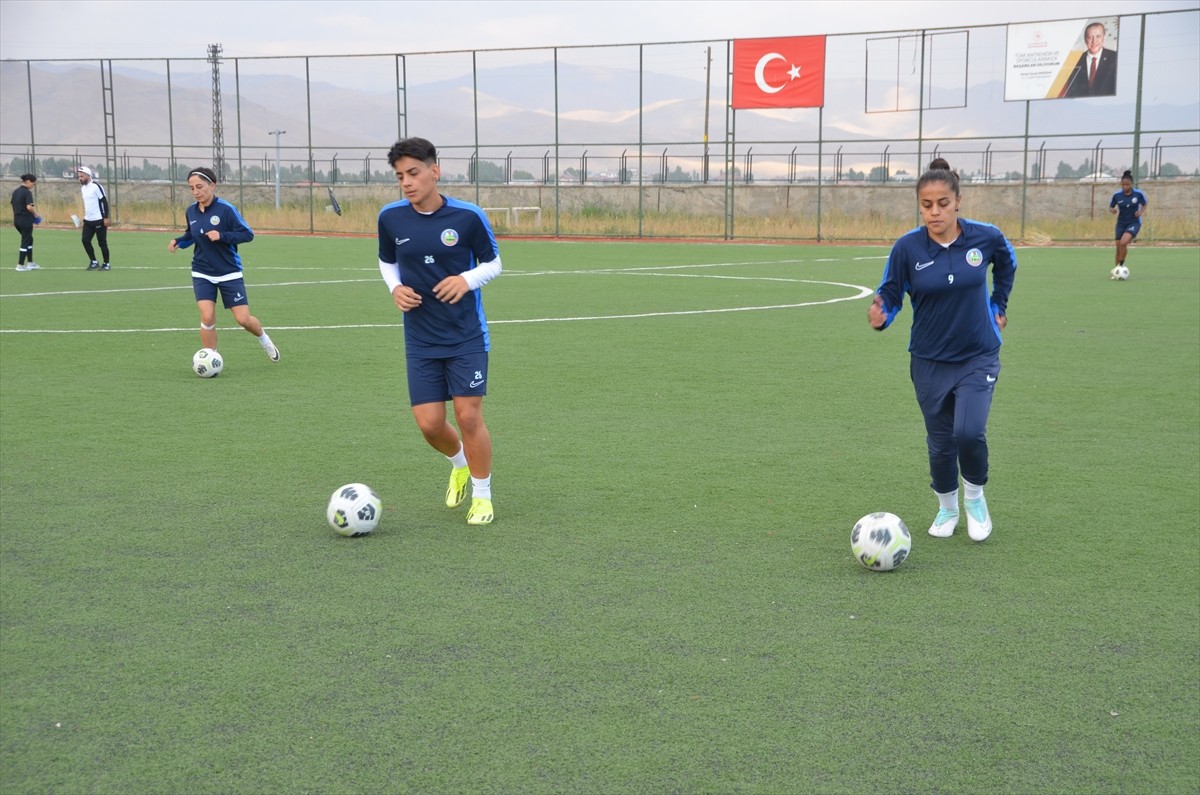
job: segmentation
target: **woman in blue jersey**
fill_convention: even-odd
[[[440,169],[434,144],[420,137],[398,141],[387,154],[405,198],[382,207],[378,217],[379,269],[396,306],[403,314],[408,385],[412,415],[428,444],[447,458],[453,467],[445,497],[446,507],[455,508],[465,500],[468,480],[473,490],[466,523],[483,526],[494,521],[491,487],[492,445],[489,431],[483,420],[482,403],[486,390],[490,342],[480,289],[502,271],[497,243],[485,214],[476,205],[439,194]],[[447,421],[446,401],[452,401],[456,428]]]
[[[219,291],[225,308],[230,310],[238,324],[255,336],[272,362],[278,362],[281,355],[258,319],[250,313],[238,245],[252,241],[254,234],[232,204],[215,196],[216,175],[212,169],[201,167],[188,174],[188,185],[196,202],[186,210],[187,230],[169,243],[168,250],[173,253],[179,249],[195,246],[191,265],[193,289],[200,316],[200,334],[203,347],[217,349],[216,313],[216,298]]]
[[[1009,295],[1014,281],[1016,258],[1012,246],[997,227],[957,216],[961,202],[958,175],[943,161],[935,161],[917,182],[917,196],[923,225],[900,237],[892,248],[881,283],[868,311],[869,324],[878,331],[888,328],[901,308],[906,291],[912,304],[913,317],[910,341],[910,374],[925,423],[932,486],[940,506],[929,532],[934,537],[951,537],[959,522],[958,491],[961,472],[969,538],[982,542],[992,532],[992,521],[982,489],[988,481],[988,451],[986,427],[994,389],[1000,370],[999,351]],[[988,267],[992,272],[990,297],[988,293]]]
[[[1115,229],[1116,250],[1115,261],[1118,266],[1125,264],[1128,248],[1140,231],[1142,218],[1148,205],[1144,193],[1133,188],[1132,171],[1126,170],[1121,177],[1121,190],[1114,193],[1110,202],[1110,212],[1118,216]]]

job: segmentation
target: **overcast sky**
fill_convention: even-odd
[[[436,52],[458,50],[644,43],[903,30],[1105,16],[1200,7],[1200,0],[1054,0],[809,1],[805,0],[488,0],[481,2],[462,0],[237,0],[0,0],[0,59],[203,58],[210,43],[221,43],[225,57]]]

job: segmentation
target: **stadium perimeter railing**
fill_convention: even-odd
[[[539,236],[681,237],[706,239],[889,240],[916,223],[913,181],[933,156],[947,157],[964,178],[965,213],[998,223],[1021,241],[1092,240],[1109,221],[1106,205],[1121,171],[1133,169],[1154,210],[1145,240],[1200,242],[1200,10],[1120,16],[1118,89],[1114,97],[1044,101],[1004,101],[1006,25],[828,35],[824,108],[750,111],[730,109],[732,40],[342,56],[224,58],[215,46],[205,59],[0,60],[4,112],[0,119],[0,165],[6,184],[28,169],[39,174],[39,202],[75,202],[74,164],[86,163],[100,170],[122,227],[177,227],[190,197],[180,184],[190,167],[216,164],[225,178],[222,193],[238,203],[257,228],[316,233],[371,233],[378,206],[398,196],[384,155],[394,139],[412,134],[430,138],[439,146],[445,191],[486,208],[499,233]]]

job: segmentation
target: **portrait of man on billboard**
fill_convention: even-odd
[[[1114,96],[1116,92],[1117,62],[1117,50],[1106,47],[1108,32],[1105,22],[1093,21],[1087,24],[1084,31],[1084,42],[1086,49],[1080,56],[1070,75],[1063,94],[1067,98],[1106,96]]]

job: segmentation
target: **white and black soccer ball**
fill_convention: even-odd
[[[217,350],[209,348],[202,348],[193,355],[192,369],[197,375],[203,378],[210,378],[219,375],[223,369],[223,359]]]
[[[342,536],[355,537],[366,535],[374,531],[378,525],[382,511],[382,502],[377,493],[368,486],[360,483],[351,483],[340,487],[331,494],[327,509],[327,520],[335,532]]]
[[[1117,265],[1110,271],[1110,279],[1123,281],[1128,280],[1130,275],[1129,268],[1124,265]]]
[[[854,526],[851,536],[851,548],[856,559],[866,568],[877,571],[890,571],[901,565],[908,557],[911,551],[912,540],[910,532],[902,520],[894,514],[886,512],[877,512],[862,517]]]

